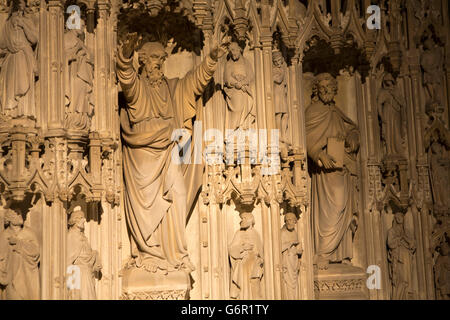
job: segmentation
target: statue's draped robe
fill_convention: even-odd
[[[394,300],[408,300],[408,291],[411,291],[410,287],[412,284],[411,271],[413,263],[412,256],[413,251],[410,247],[412,242],[414,245],[414,240],[409,236],[405,232],[402,225],[396,225],[394,221],[393,227],[388,232],[387,242],[388,250],[389,269],[393,288],[391,298]],[[410,244],[406,244],[407,241]]]
[[[2,298],[9,300],[40,300],[40,288],[39,269],[38,265],[40,260],[40,248],[37,238],[32,230],[25,226],[16,235],[9,227],[0,233],[0,284],[6,287]],[[12,245],[9,245],[8,238],[14,235],[17,239],[17,243],[14,251]]]
[[[138,76],[132,64],[132,58],[126,59],[119,53],[117,72],[128,107],[121,112],[121,122],[123,142],[123,164],[125,189],[124,200],[125,215],[132,238],[132,254],[138,264],[146,260],[146,266],[170,271],[181,268],[184,259],[188,257],[185,233],[187,215],[201,184],[201,166],[195,165],[182,166],[174,162],[172,154],[178,153],[178,146],[172,139],[173,130],[184,128],[192,132],[192,118],[197,115],[197,121],[201,113],[196,111],[196,97],[201,94],[212,77],[217,63],[208,56],[195,70],[189,73],[182,79],[163,79],[161,86],[155,88],[149,85],[144,75]]]
[[[93,270],[95,265],[99,264],[99,260],[98,253],[92,249],[86,236],[79,230],[73,228],[68,232],[67,239],[68,266],[73,265],[79,267],[80,273],[80,289],[75,288],[69,291],[69,299],[74,300],[96,300],[95,283]]]
[[[378,97],[378,103],[380,108],[379,112],[382,120],[382,135],[386,145],[386,151],[387,155],[393,155],[397,156],[403,154],[403,140],[402,125],[403,127],[401,109],[405,105],[403,99],[397,93],[382,89]]]
[[[242,230],[237,231],[229,248],[229,252],[231,263],[231,280],[230,297],[234,299],[247,300],[258,300],[263,298],[263,293],[261,280],[263,275],[263,248],[261,240],[256,230],[252,229]],[[253,244],[253,248],[251,251],[247,251],[242,255],[241,251],[243,243],[249,243]]]
[[[350,226],[355,209],[356,211],[354,190],[352,182],[351,174],[355,174],[355,162],[349,153],[344,152],[344,170],[327,170],[317,165],[319,153],[326,149],[328,137],[335,137],[344,138],[352,130],[356,130],[355,124],[348,118],[334,105],[327,106],[318,101],[308,107],[305,114],[306,118],[307,151],[309,156],[316,164],[312,170],[312,219],[314,235],[315,254],[335,263],[352,257],[352,234]]]
[[[298,245],[298,235],[296,230],[290,231],[284,225],[281,231],[281,250],[282,254],[283,276],[283,288],[282,293],[283,299],[296,300],[297,298],[298,274],[299,270],[299,256]],[[296,242],[297,245],[292,246],[292,242]]]
[[[242,56],[236,61],[230,60],[226,62],[224,74],[225,88],[224,88],[227,107],[225,125],[225,129],[235,130],[239,128],[246,129],[254,122],[255,117],[253,91],[252,85],[254,77],[252,68],[247,59]],[[238,81],[238,79],[242,79],[242,82],[248,85],[244,88],[238,89],[234,87],[234,83]]]
[[[64,44],[67,62],[68,70],[66,77],[66,90],[65,94],[66,100],[66,104],[71,115],[66,121],[66,128],[85,130],[89,129],[90,121],[88,115],[92,114],[94,104],[92,92],[93,88],[93,65],[88,51],[83,42],[76,35],[74,30],[70,30],[65,33],[64,38]]]
[[[0,111],[14,117],[23,115],[30,116],[35,115],[35,100],[34,79],[37,69],[37,65],[32,46],[38,42],[38,31],[31,18],[24,16],[17,16],[16,12],[5,23],[3,30],[0,31],[0,48],[7,52],[1,68],[0,75]],[[22,19],[25,26],[26,31],[14,23],[14,19]]]

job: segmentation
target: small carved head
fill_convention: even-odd
[[[279,51],[273,51],[272,58],[273,64],[275,67],[279,67],[283,66],[283,63],[284,61],[282,53]]]
[[[22,12],[24,11],[26,7],[26,3],[25,0],[13,0],[12,5],[12,6],[11,12]]]
[[[395,80],[391,74],[390,73],[386,73],[383,78],[383,84],[382,82],[383,88],[393,88],[395,85]]]
[[[395,212],[394,219],[395,221],[398,225],[402,225],[404,221],[404,214],[401,212]]]
[[[19,226],[23,226],[24,222],[24,220],[21,214],[11,209],[7,209],[5,213],[4,221],[5,225]]]
[[[250,212],[244,212],[240,214],[241,220],[240,225],[241,229],[243,229],[245,230],[252,226],[254,226],[255,222],[253,214]]]
[[[294,213],[290,212],[289,212],[285,214],[284,219],[286,227],[288,231],[293,231],[295,228],[297,221],[297,217]]]
[[[86,220],[85,217],[84,213],[81,208],[80,206],[76,206],[73,210],[68,222],[69,225],[72,229],[75,225],[80,231],[84,231],[84,224]]]
[[[242,53],[242,49],[241,48],[237,42],[231,42],[231,43],[229,47],[230,56],[233,61],[238,61]]]
[[[313,93],[315,89],[321,101],[326,104],[331,103],[336,95],[338,86],[337,81],[331,74],[327,73],[322,73],[318,75],[317,74],[314,85],[316,89],[313,88]]]

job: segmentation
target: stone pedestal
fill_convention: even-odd
[[[123,273],[123,278],[122,287],[123,287],[121,299],[124,300],[182,300],[186,299],[191,288],[190,283],[189,274],[184,271],[176,271],[165,274],[159,270],[156,272],[150,272],[142,268],[133,267],[125,270]]]
[[[360,300],[369,298],[368,289],[366,285],[367,274],[363,269],[349,265],[341,264],[330,264],[326,270],[315,270],[314,277],[314,282],[315,298],[319,300]]]

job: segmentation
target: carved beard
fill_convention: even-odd
[[[146,76],[151,86],[154,87],[159,86],[162,82],[163,77],[164,75],[161,69],[161,68],[156,65],[152,65],[154,66],[146,66]]]
[[[328,104],[332,103],[334,98],[334,94],[332,93],[328,93],[324,94],[321,94],[319,95],[322,102],[326,104]]]

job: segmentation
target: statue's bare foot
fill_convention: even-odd
[[[317,266],[319,270],[327,270],[329,266],[329,261],[327,259],[319,258],[317,262]]]
[[[196,268],[195,267],[190,260],[188,256],[187,256],[183,258],[182,267],[182,269],[184,269],[189,273],[194,272]]]
[[[347,258],[342,260],[342,264],[351,265],[352,264],[350,259]]]

